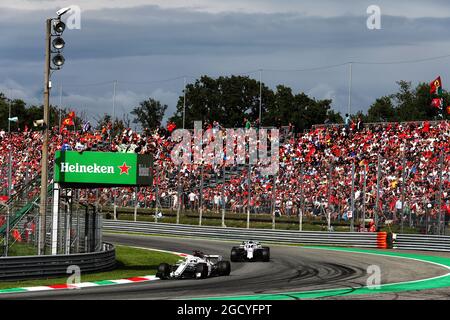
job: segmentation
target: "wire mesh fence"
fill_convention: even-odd
[[[45,218],[45,229],[44,254],[66,254],[102,251],[102,217],[96,204],[88,199],[79,198],[80,190],[63,189],[59,204],[59,210],[53,210],[53,193],[49,193]],[[3,206],[3,210],[0,216],[0,254],[4,256],[37,255],[40,251],[39,231],[40,221],[39,205],[35,202],[28,203],[17,211],[15,207],[22,207],[12,201],[7,206]]]
[[[252,167],[250,177],[248,173],[248,166],[211,167],[186,166],[180,170],[156,171],[155,185],[151,188],[114,188],[111,195],[108,190],[102,190],[102,204],[109,212],[111,207],[116,208],[116,218],[139,219],[146,214],[148,220],[166,216],[166,221],[172,221],[175,216],[181,215],[188,224],[201,223],[201,216],[208,217],[211,223],[217,223],[225,217],[225,226],[228,219],[235,221],[243,220],[240,226],[246,226],[246,215],[251,215],[251,220],[264,222],[273,228],[278,221],[285,223],[286,219],[301,229],[302,225],[316,224],[329,230],[337,226],[342,231],[373,231],[384,229],[400,232],[411,232],[429,234],[444,234],[448,225],[450,202],[450,194],[445,187],[449,182],[450,175],[448,155],[442,152],[434,155],[429,160],[436,165],[424,166],[421,157],[406,155],[399,159],[388,154],[375,153],[369,157],[351,162],[338,160],[333,162],[320,161],[307,163],[282,163],[279,172],[276,176],[262,176],[257,167]],[[124,216],[122,208],[129,208]]]

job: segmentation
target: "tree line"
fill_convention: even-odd
[[[256,123],[261,122],[261,126],[293,126],[298,133],[310,128],[315,124],[334,123],[343,123],[345,115],[335,112],[332,108],[332,100],[328,99],[320,100],[310,97],[303,92],[294,92],[291,88],[284,85],[279,85],[273,90],[261,83],[261,103],[260,98],[260,84],[257,80],[244,76],[235,76],[214,78],[203,76],[187,86],[178,100],[175,113],[169,117],[169,121],[175,124],[177,128],[183,127],[183,113],[185,109],[185,128],[193,128],[194,121],[201,121],[206,124],[216,121],[225,128],[244,127],[244,118]],[[432,120],[441,119],[439,109],[431,106],[431,102],[434,97],[430,92],[430,86],[426,83],[420,83],[413,89],[411,82],[403,81],[397,82],[398,87],[397,92],[379,98],[371,105],[366,113],[360,111],[351,117],[361,117],[364,122],[386,122]],[[168,106],[151,97],[132,108],[131,114],[134,118],[130,119],[128,114],[124,114],[122,119],[116,119],[113,127],[114,131],[129,127],[131,122],[150,129],[161,127]],[[7,129],[8,107],[11,102],[12,116],[19,118],[19,126],[22,130],[25,126],[32,127],[34,120],[42,119],[42,106],[27,106],[25,102],[19,99],[10,101],[5,95],[0,93],[0,128]],[[59,126],[60,111],[56,106],[50,106],[50,126]],[[105,114],[89,121],[97,123],[94,127],[99,129],[111,122],[111,115]],[[450,102],[449,92],[444,90],[443,97],[445,102]],[[77,115],[75,121],[77,126],[82,124],[83,116]],[[62,119],[67,116],[69,110],[62,109]],[[444,119],[450,119],[449,115],[445,114],[447,104],[444,104]],[[262,119],[258,119],[261,106]]]

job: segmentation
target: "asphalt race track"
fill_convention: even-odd
[[[381,268],[382,284],[416,280],[440,276],[448,273],[448,270],[442,267],[423,262],[391,257],[336,251],[329,251],[291,246],[271,245],[271,261],[267,263],[260,262],[246,263],[232,263],[231,276],[196,280],[170,280],[87,288],[76,290],[64,290],[10,294],[4,295],[0,299],[15,299],[19,298],[36,299],[179,299],[275,293],[341,288],[348,288],[349,292],[366,284],[368,276],[366,271],[368,266],[376,265]],[[104,235],[104,240],[117,244],[189,253],[193,250],[200,250],[205,253],[222,255],[228,260],[232,245],[238,243],[163,237],[116,234]],[[442,297],[448,297],[446,290]],[[387,294],[386,298],[390,299],[393,297]],[[377,298],[372,296],[364,298]]]

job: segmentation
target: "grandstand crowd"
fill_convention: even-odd
[[[223,168],[219,166],[182,165],[178,167],[171,160],[170,153],[175,144],[168,131],[161,129],[136,132],[128,128],[113,136],[106,127],[99,131],[86,130],[72,131],[53,128],[50,134],[49,148],[51,160],[56,150],[130,152],[154,155],[155,166],[154,185],[150,188],[125,188],[101,189],[98,194],[100,203],[110,204],[114,201],[119,206],[133,206],[136,202],[139,207],[153,207],[157,201],[177,209],[181,193],[181,205],[189,209],[197,209],[201,198],[205,210],[218,211],[224,203],[233,212],[270,213],[274,207],[276,215],[289,216],[299,215],[300,209],[306,217],[330,216],[334,220],[348,220],[354,194],[355,215],[364,212],[366,218],[374,218],[376,209],[381,221],[398,223],[405,211],[404,220],[413,223],[423,222],[426,216],[436,217],[441,211],[450,219],[450,125],[449,121],[410,123],[385,123],[366,125],[358,122],[341,125],[317,127],[298,135],[290,131],[280,137],[280,167],[274,188],[274,177],[261,175],[257,166],[251,166],[250,196],[247,166],[225,168],[226,180],[223,184]],[[9,134],[0,130],[0,195],[5,195],[8,187],[8,168],[10,147],[12,154],[12,194],[39,175],[42,141],[42,132],[27,130]],[[203,170],[205,183],[200,196],[200,171]],[[223,131],[218,123],[207,125]],[[352,164],[355,168],[354,180],[352,183]],[[247,120],[243,127],[249,125]]]

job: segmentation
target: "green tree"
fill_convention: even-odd
[[[398,116],[395,108],[392,101],[391,97],[387,96],[382,97],[377,99],[369,108],[367,118],[367,122],[387,122],[398,121]]]
[[[294,99],[295,103],[295,107],[293,108],[290,122],[294,124],[297,132],[302,132],[303,130],[311,128],[314,124],[323,124],[328,117],[331,122],[337,121],[338,122],[342,122],[342,118],[336,114],[329,113],[331,110],[331,106],[332,100],[316,100],[311,98],[303,92],[296,95]]]
[[[118,133],[123,131],[125,128],[129,128],[130,120],[124,115],[122,119],[116,118],[112,127],[112,134],[113,136]],[[112,121],[112,116],[104,112],[104,116],[98,117],[94,119],[97,123],[96,127],[94,128],[97,130],[102,130],[104,126],[107,129],[110,125]]]
[[[411,82],[402,80],[396,83],[399,85],[399,91],[391,96],[396,104],[396,112],[398,116],[399,121],[406,121],[425,120],[430,118],[427,115],[427,109],[430,108],[431,99],[428,92],[428,97],[424,95],[424,91],[425,87],[420,85],[414,91],[411,87]],[[429,93],[429,87],[428,90]]]
[[[161,123],[164,116],[166,110],[168,106],[166,105],[162,105],[159,101],[149,98],[148,100],[142,101],[138,107],[135,107],[131,113],[135,116],[133,123],[139,123],[143,128],[147,128],[152,129],[161,127]]]
[[[333,110],[328,110],[327,117],[329,119],[330,123],[335,124],[340,124],[344,123],[344,120],[340,112],[336,112]]]
[[[210,122],[217,121],[222,125],[226,127],[243,127],[243,117],[249,118],[252,121],[256,121],[259,116],[259,82],[248,77],[239,76],[221,77],[214,79],[207,76],[203,76],[194,83],[186,85],[186,97],[185,128],[193,128],[194,121]],[[262,121],[262,125],[271,125],[268,112],[268,107],[273,101],[273,92],[263,84],[262,87],[262,101],[261,105]],[[177,109],[175,113],[169,120],[175,122],[178,128],[182,127],[183,123],[184,96],[180,96],[177,105]]]

